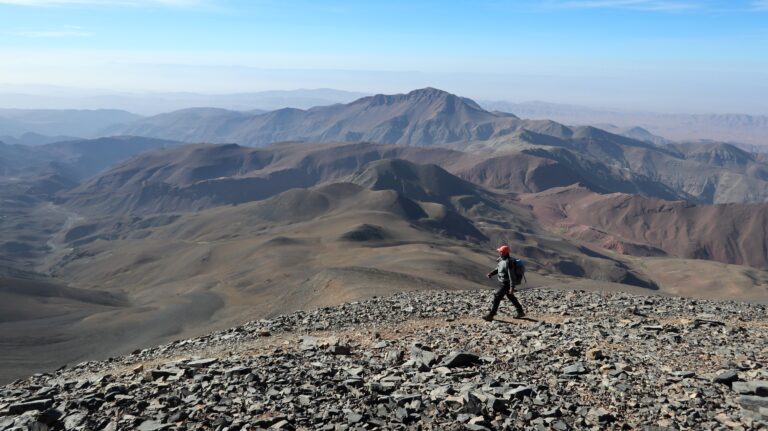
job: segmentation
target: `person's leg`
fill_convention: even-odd
[[[507,294],[508,299],[512,302],[517,312],[517,317],[522,317],[526,314],[525,313],[521,304],[514,294],[510,290]]]
[[[489,313],[483,318],[488,321],[492,320],[495,315],[496,314],[501,301],[508,290],[509,289],[503,286],[500,286],[498,290],[495,292],[491,309]]]

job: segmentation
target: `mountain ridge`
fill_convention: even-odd
[[[142,117],[124,110],[108,109],[84,110],[78,109],[0,109],[0,135],[20,136],[27,133],[33,133],[52,136],[61,135],[88,138],[98,137],[101,131],[109,126],[136,120]]]
[[[753,157],[749,165],[717,165],[717,158],[690,157],[685,154],[694,144],[659,145],[640,132],[639,139],[615,134],[590,126],[569,127],[549,120],[522,120],[513,115],[488,112],[472,101],[434,88],[424,88],[404,94],[369,96],[352,102],[303,110],[289,108],[257,115],[228,112],[220,118],[207,122],[187,118],[181,131],[172,127],[158,126],[162,133],[155,133],[157,117],[140,121],[120,132],[161,136],[183,136],[186,141],[232,142],[259,147],[283,141],[304,142],[349,142],[364,141],[405,146],[442,147],[468,152],[485,153],[535,152],[537,156],[550,157],[563,166],[577,160],[593,159],[568,168],[570,175],[590,176],[584,165],[601,166],[603,176],[611,178],[614,184],[627,183],[632,184],[621,191],[633,190],[668,199],[682,198],[701,203],[717,203],[761,201],[768,198],[768,183],[765,172],[768,168],[765,162]],[[561,157],[552,148],[560,148],[572,152],[572,156]]]
[[[493,134],[490,122],[500,122],[511,128],[517,117],[511,114],[496,114],[486,111],[473,101],[433,88],[424,88],[404,94],[390,95],[381,94],[361,98],[350,103],[311,108],[307,110],[287,108],[250,117],[238,128],[225,135],[200,134],[191,139],[198,141],[220,142],[226,141],[259,146],[281,141],[300,140],[321,142],[337,140],[344,141],[371,141],[384,144],[416,145],[443,144],[462,140],[487,139]],[[116,133],[158,136],[143,127],[151,118],[126,127],[109,130]],[[353,117],[356,123],[349,123]]]
[[[538,119],[545,118],[575,125],[594,124],[609,124],[619,128],[630,127],[641,127],[655,134],[674,141],[684,141],[704,139],[712,139],[747,144],[765,148],[768,138],[768,116],[743,114],[683,114],[627,111],[629,110],[591,108],[583,106],[543,102],[528,102],[516,103],[500,101],[483,101],[479,104],[488,109],[515,112],[523,118]]]
[[[553,189],[538,194],[524,197],[523,201],[532,205],[540,220],[560,231],[607,248],[613,248],[622,253],[633,254],[631,247],[643,245],[663,250],[671,255],[693,259],[709,259],[725,263],[750,266],[762,270],[768,270],[768,231],[765,227],[768,223],[768,202],[748,204],[695,205],[684,201],[673,202],[620,193],[599,195],[578,186],[572,186],[567,188]]]

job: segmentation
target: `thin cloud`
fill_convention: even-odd
[[[561,8],[578,9],[620,9],[644,11],[657,11],[661,12],[668,11],[679,11],[701,9],[703,4],[690,1],[660,0],[580,0],[576,1],[562,1],[550,2],[550,6]]]
[[[80,26],[65,26],[61,29],[36,31],[14,31],[5,33],[14,36],[33,38],[63,38],[84,37],[88,37],[92,36],[92,33],[85,31]]]
[[[768,11],[768,0],[757,0],[752,2],[752,7],[754,10],[761,11]]]
[[[33,31],[11,32],[8,34],[16,36],[32,38],[58,38],[81,37],[89,37],[93,35],[87,32],[67,30],[61,30],[59,31],[55,30],[53,31]]]
[[[18,6],[41,7],[81,6],[95,6],[99,5],[106,6],[156,6],[179,7],[189,7],[200,6],[207,2],[206,0],[0,0],[0,5],[13,5]]]

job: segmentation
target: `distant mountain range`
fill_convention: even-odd
[[[11,136],[9,140],[20,139],[20,143],[31,144],[47,143],[51,141],[50,136],[65,136],[87,138],[101,136],[100,132],[104,129],[115,124],[130,122],[142,118],[138,115],[124,111],[111,109],[93,110],[17,109],[0,109],[0,136]],[[38,135],[48,135],[48,137]]]
[[[487,111],[471,100],[432,88],[427,88],[400,95],[379,95],[362,98],[350,103],[301,110],[289,108],[270,112],[253,111],[247,112],[208,108],[194,108],[135,120],[124,126],[111,126],[111,133],[128,135],[124,137],[45,144],[39,151],[6,145],[0,148],[0,166],[7,175],[47,163],[67,167],[68,171],[56,171],[73,181],[79,181],[141,151],[179,145],[179,141],[192,142],[238,142],[259,146],[281,141],[354,142],[365,141],[399,146],[389,154],[403,154],[407,147],[440,147],[463,151],[456,160],[467,160],[470,153],[475,161],[455,173],[485,187],[527,193],[579,183],[594,191],[640,194],[665,199],[682,199],[697,203],[762,202],[768,199],[768,166],[765,158],[723,143],[656,144],[648,132],[637,128],[625,130],[622,136],[589,126],[570,127],[548,120],[522,120],[511,114]],[[321,176],[311,180],[301,176],[292,183],[297,187],[306,187],[325,179]],[[150,166],[150,160],[138,160],[130,172],[137,173]],[[251,167],[221,176],[246,176],[255,169]],[[427,157],[413,161],[433,163]],[[84,196],[98,196],[98,192],[90,191]],[[99,180],[104,184],[115,182],[106,178]],[[265,158],[274,149],[258,154]],[[182,154],[171,156],[185,160]],[[411,157],[419,152],[411,149]],[[207,182],[216,177],[204,177]]]
[[[43,135],[32,132],[26,132],[16,136],[6,135],[0,135],[0,142],[11,145],[24,145],[33,146],[65,141],[72,141],[80,139],[76,137],[59,135],[53,136]]]
[[[146,115],[170,114],[148,121],[148,126],[157,120],[159,126],[186,113],[194,113],[199,106],[201,112],[220,111],[241,111],[247,115],[291,108],[302,110],[341,103],[347,104],[368,95],[330,89],[316,89],[208,95],[192,93],[109,94],[90,91],[87,96],[75,96],[76,92],[57,89],[53,92],[19,93],[0,93],[0,135],[5,142],[32,144],[54,141],[52,135],[88,138],[103,136],[125,129],[116,125],[130,123],[139,116],[122,112],[122,116],[105,117],[106,112],[123,110]],[[485,101],[478,104],[492,113],[511,113],[523,119],[536,120],[552,120],[572,126],[591,125],[619,135],[659,144],[674,141],[720,141],[732,143],[752,151],[768,148],[768,116],[733,114],[667,114],[596,108],[541,102],[514,103],[501,101]],[[91,121],[77,121],[72,112],[83,114],[91,110]],[[29,110],[7,109],[18,106],[26,106],[46,108]],[[239,143],[249,135],[245,133],[236,137]],[[22,138],[23,134],[44,135],[40,137],[29,136]],[[20,116],[37,118],[28,121]],[[314,135],[311,141],[319,141]]]
[[[180,145],[180,142],[140,137],[119,136],[115,137],[86,140],[77,139],[32,146],[18,144],[10,145],[0,142],[0,175],[13,176],[49,175],[53,174],[62,175],[75,182],[91,177],[97,174],[118,162],[145,151],[170,147]]]
[[[217,95],[210,95],[191,93],[164,93],[104,95],[92,94],[88,96],[59,95],[49,96],[42,94],[0,93],[0,142],[34,145],[58,141],[68,138],[93,138],[106,136],[103,131],[119,124],[129,123],[143,117],[135,113],[154,115],[183,109],[187,112],[197,111],[189,108],[214,106],[219,108],[203,109],[199,111],[236,110],[254,114],[288,107],[305,109],[310,107],[350,102],[367,94],[328,89],[306,89],[308,90],[271,91]],[[15,106],[40,107],[27,109],[16,109]]]
[[[54,88],[30,89],[20,88],[13,92],[8,89],[0,93],[0,108],[12,108],[19,107],[69,110],[74,109],[96,110],[105,109],[120,109],[144,115],[154,115],[171,111],[195,107],[214,107],[223,109],[249,111],[256,109],[265,110],[273,110],[289,107],[305,109],[315,106],[349,102],[369,94],[330,89],[308,89],[267,91],[227,94],[202,94],[189,92],[119,93],[92,90],[88,91],[71,90]]]
[[[282,141],[330,142],[335,141],[370,141],[385,144],[414,145],[423,146],[485,140],[519,129],[520,120],[511,114],[499,114],[486,111],[474,102],[437,89],[428,88],[399,95],[379,95],[361,98],[350,103],[316,107],[306,110],[288,108],[262,113],[248,113],[217,110],[191,109],[142,119],[121,127],[108,128],[104,133],[154,137],[168,139],[171,135],[189,142],[237,143],[250,146],[261,146]],[[190,123],[196,126],[190,130]]]
[[[432,88],[426,88],[399,95],[379,95],[362,98],[351,103],[312,108],[308,110],[285,109],[263,113],[230,111],[215,109],[192,109],[140,119],[129,124],[109,129],[106,133],[145,136],[161,139],[180,139],[187,142],[238,143],[242,145],[262,146],[282,141],[330,142],[340,141],[353,142],[362,141],[405,146],[437,146],[472,152],[519,152],[556,162],[561,168],[548,177],[551,184],[561,184],[564,178],[577,178],[595,189],[647,194],[666,199],[684,199],[705,203],[744,202],[762,201],[768,197],[765,163],[757,157],[731,145],[699,143],[686,146],[657,145],[650,134],[640,129],[631,129],[620,135],[589,126],[569,127],[551,120],[523,120],[511,114],[487,111],[471,100]],[[484,183],[496,187],[503,186],[505,182],[485,179]],[[535,191],[546,179],[528,183]]]
[[[639,112],[605,109],[599,109],[582,106],[540,102],[515,103],[500,101],[485,101],[480,103],[485,109],[512,112],[522,118],[533,119],[548,119],[571,125],[593,125],[613,131],[619,131],[639,127],[654,135],[670,140],[680,141],[699,140],[713,140],[753,145],[757,147],[768,147],[768,116],[737,114],[668,114],[648,112]]]

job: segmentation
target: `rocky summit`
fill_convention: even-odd
[[[432,291],[412,292],[261,320],[199,338],[178,341],[105,361],[83,363],[51,373],[39,374],[0,388],[0,430],[249,430],[466,429],[768,429],[768,324],[765,306],[732,302],[716,302],[668,297],[531,288],[518,294],[530,317],[517,320],[501,315],[492,324],[479,320],[491,301],[491,291]]]

